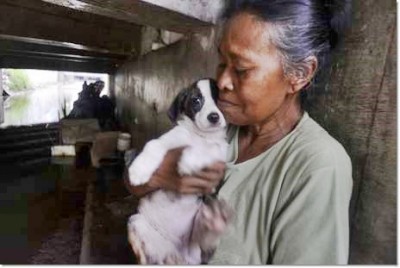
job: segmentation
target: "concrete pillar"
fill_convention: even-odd
[[[397,199],[396,160],[397,138],[396,109],[397,105],[396,78],[396,2],[391,0],[376,1],[372,0],[355,0],[354,4],[353,25],[347,36],[344,48],[337,56],[333,66],[331,78],[328,86],[315,93],[312,114],[318,121],[344,145],[350,155],[353,165],[354,189],[351,206],[351,239],[350,264],[395,264],[397,260],[396,255],[397,240],[396,205]]]

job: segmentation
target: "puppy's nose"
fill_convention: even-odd
[[[209,122],[214,124],[218,122],[219,120],[219,115],[217,113],[213,112],[214,113],[210,113],[207,117],[207,118]]]

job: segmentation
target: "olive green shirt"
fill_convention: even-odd
[[[343,147],[312,119],[305,113],[293,131],[265,152],[247,161],[235,164],[238,153],[238,127],[231,127],[228,132],[229,147],[227,169],[223,183],[218,195],[226,200],[234,208],[236,215],[233,223],[223,237],[210,263],[213,264],[346,264],[348,260],[349,242],[349,205],[352,189],[352,169],[350,159]]]

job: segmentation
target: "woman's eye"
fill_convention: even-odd
[[[239,75],[243,75],[246,74],[246,73],[248,70],[249,69],[241,68],[235,68],[235,72]]]
[[[224,63],[219,63],[217,67],[219,68],[217,69],[225,69],[226,68],[226,64]]]

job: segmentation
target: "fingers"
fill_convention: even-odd
[[[154,173],[151,177],[148,183],[150,185],[153,187],[166,189],[169,190],[175,190],[176,188],[177,181],[179,181],[180,177],[177,172],[177,164],[181,156],[184,147],[173,149],[168,151],[163,161],[159,167]]]
[[[225,171],[225,164],[222,162],[217,162],[210,166],[205,168],[199,172],[195,174],[197,176],[209,181],[214,181],[218,184],[219,181],[223,178]]]
[[[178,192],[183,193],[194,193],[203,194],[212,193],[213,189],[216,187],[216,183],[213,181],[208,180],[200,177],[190,176],[184,176],[180,179],[178,187]]]
[[[180,178],[178,191],[182,193],[195,193],[206,194],[213,193],[215,189],[223,178],[225,170],[225,163],[221,162],[217,162],[197,173],[192,176],[184,176]]]
[[[195,176],[207,181],[212,184],[213,184],[213,187],[216,187],[219,183],[222,178],[223,178],[224,174],[224,172],[222,171],[204,170],[201,171],[195,174]]]
[[[226,166],[227,165],[223,162],[216,162],[211,165],[203,169],[202,171],[211,172],[220,173],[224,173]]]
[[[179,148],[168,151],[162,163],[149,180],[148,185],[154,188],[160,188],[175,191],[184,194],[205,194],[212,193],[224,176],[225,168],[225,163],[221,162],[217,162],[204,169],[198,173],[191,176],[180,176],[177,171],[177,164],[179,161],[184,147]]]

